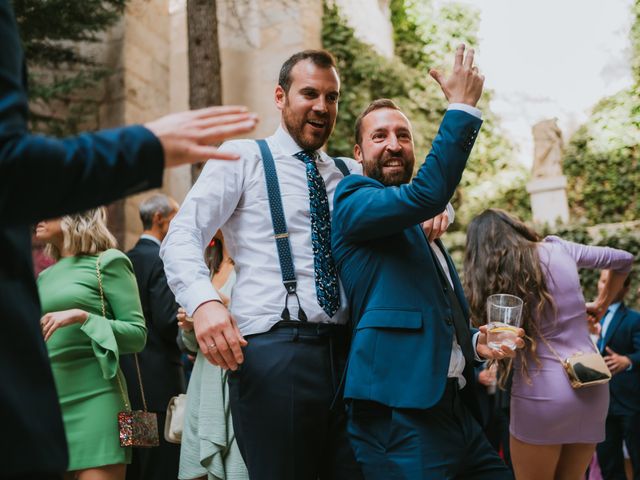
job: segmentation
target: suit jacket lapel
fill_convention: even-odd
[[[622,322],[623,318],[625,317],[627,312],[624,304],[621,304],[614,315],[607,329],[603,344],[603,348],[608,345],[609,342]]]

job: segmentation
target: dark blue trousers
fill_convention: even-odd
[[[355,454],[367,480],[434,480],[457,479],[483,479],[492,480],[513,479],[513,475],[499,457],[486,438],[481,427],[464,404],[454,380],[448,382],[443,397],[437,405],[427,410],[393,408],[371,401],[354,400],[350,403],[348,429]]]
[[[626,480],[626,476],[624,466],[624,460],[622,443],[623,439],[627,446],[632,464],[634,480],[640,480],[640,413],[625,415],[616,415],[608,414],[606,421],[606,437],[604,442],[600,443],[597,447],[598,461],[602,471],[603,477],[607,480]]]
[[[339,399],[334,401],[346,360],[350,332],[346,327],[298,323],[294,326],[280,325],[266,333],[247,337],[248,346],[244,348],[244,361],[239,370],[230,373],[228,379],[231,410],[236,439],[252,480],[359,480],[363,478],[352,451],[346,429],[346,414],[343,401]]]

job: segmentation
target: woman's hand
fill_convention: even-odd
[[[193,319],[187,316],[185,308],[179,307],[178,312],[176,317],[178,321],[178,327],[184,331],[189,332],[193,330]]]
[[[87,319],[89,315],[87,312],[79,309],[68,310],[48,313],[43,316],[40,321],[45,342],[50,338],[57,329],[63,327],[76,323],[84,323]]]

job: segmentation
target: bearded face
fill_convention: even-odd
[[[415,162],[414,149],[410,123],[404,114],[398,110],[387,108],[380,108],[369,113],[362,119],[361,128],[361,144],[355,146],[354,151],[357,160],[362,163],[364,175],[377,180],[387,186],[396,186],[410,182]]]
[[[282,122],[284,127],[300,147],[305,150],[316,150],[322,147],[326,142],[334,128],[337,114],[340,83],[335,69],[319,67],[310,60],[303,60],[296,64],[291,71],[292,82],[287,93],[279,85],[276,90],[276,103],[282,114]]]

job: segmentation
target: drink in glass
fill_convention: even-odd
[[[496,294],[490,296],[487,300],[487,345],[494,350],[500,350],[503,344],[514,350],[516,346],[517,333],[520,326],[523,302],[519,297],[507,294]]]

